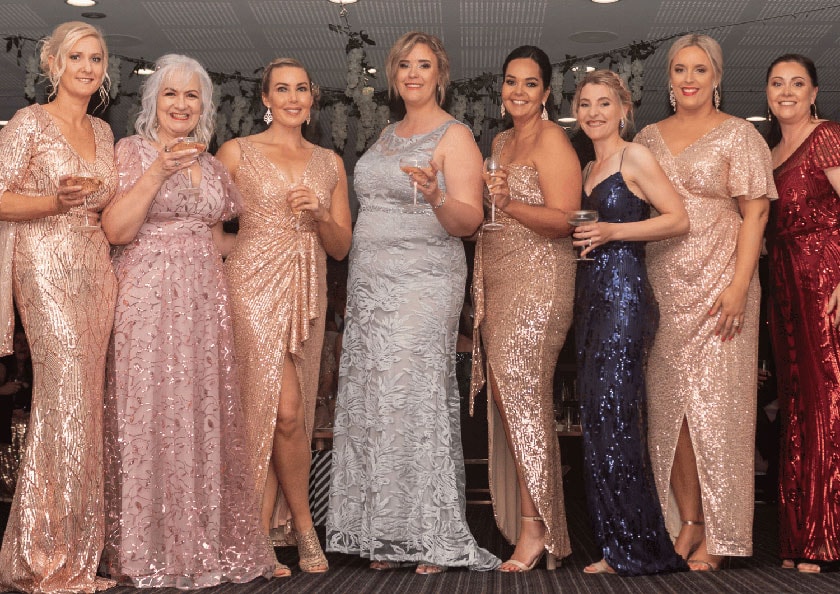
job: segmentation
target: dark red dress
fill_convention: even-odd
[[[824,306],[840,280],[840,199],[824,174],[824,169],[840,166],[840,123],[825,122],[820,124],[793,154],[773,172],[780,199],[772,203],[767,232],[771,280],[769,310],[770,328],[775,356],[782,422],[779,501],[780,521],[780,550],[782,558],[802,558],[820,560],[840,560],[840,333],[823,313]]]

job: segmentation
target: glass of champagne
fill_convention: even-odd
[[[199,141],[197,137],[191,136],[179,137],[175,139],[172,145],[167,148],[169,152],[181,151],[191,149],[195,149],[199,152],[206,151],[206,144]],[[180,190],[179,194],[188,198],[197,197],[200,192],[200,188],[193,183],[193,176],[190,168],[186,168],[184,171],[187,183],[187,188]]]
[[[70,226],[72,230],[80,232],[87,232],[96,230],[100,228],[99,223],[90,221],[90,213],[88,209],[88,195],[95,193],[103,185],[103,180],[99,177],[81,173],[62,176],[59,182],[61,186],[81,186],[84,193],[83,203],[82,207],[84,217],[83,222]]]
[[[495,180],[495,174],[503,168],[500,162],[495,156],[490,156],[484,160],[483,172],[486,185],[490,194],[491,212],[491,217],[490,221],[483,224],[483,229],[488,230],[497,230],[503,228],[503,224],[495,220],[495,196],[492,192],[491,186]]]
[[[570,225],[575,227],[586,224],[593,223],[598,221],[598,212],[591,210],[577,210],[569,212],[568,222]],[[588,257],[577,256],[576,260],[583,261],[590,261],[594,258]],[[579,249],[579,253],[586,247],[582,245]]]
[[[408,175],[419,172],[421,169],[429,167],[429,160],[422,157],[416,156],[405,156],[400,158],[399,166],[402,171]],[[418,193],[417,182],[413,182],[413,200],[411,204],[403,205],[408,210],[420,211],[424,209],[425,205],[417,201]]]

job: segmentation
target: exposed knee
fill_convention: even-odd
[[[285,411],[281,409],[278,412],[275,429],[275,433],[282,438],[288,438],[294,436],[299,432],[304,432],[303,416],[297,411]]]

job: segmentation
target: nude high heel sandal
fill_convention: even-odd
[[[512,573],[527,572],[533,570],[542,558],[546,555],[546,569],[552,571],[556,569],[557,565],[555,556],[543,550],[529,565],[512,558],[506,561],[501,565],[511,565],[516,569],[505,569],[500,567],[499,571]],[[535,522],[544,522],[541,516],[520,516],[524,520]]]

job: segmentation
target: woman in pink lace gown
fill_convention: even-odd
[[[72,22],[58,26],[42,46],[41,67],[56,91],[50,103],[22,108],[0,133],[0,291],[0,322],[4,353],[10,352],[13,327],[12,292],[30,343],[34,373],[31,416],[16,490],[0,553],[0,590],[31,592],[93,592],[113,584],[95,576],[103,541],[102,504],[102,397],[106,350],[112,322],[116,286],[108,255],[109,245],[100,229],[77,231],[86,192],[89,209],[100,210],[110,199],[116,185],[111,130],[103,121],[85,114],[91,97],[105,87],[108,54],[100,31],[85,23]],[[101,183],[96,191],[69,184],[62,177],[69,174],[98,177]]]
[[[113,260],[119,288],[112,346],[108,359],[105,442],[106,456],[106,566],[112,577],[139,587],[200,588],[224,582],[244,582],[273,573],[274,558],[259,528],[258,509],[247,464],[241,406],[232,352],[232,336],[221,256],[226,240],[220,222],[234,215],[240,196],[220,162],[203,150],[212,134],[215,113],[209,76],[193,59],[173,54],[163,56],[143,89],[143,107],[136,124],[138,134],[120,141],[115,148],[119,182],[116,198],[103,214],[102,225],[110,241],[118,247]],[[201,147],[185,149],[178,137],[194,136]]]

